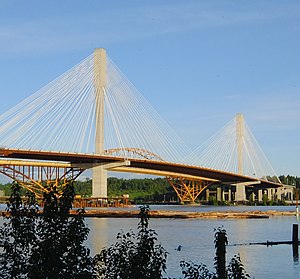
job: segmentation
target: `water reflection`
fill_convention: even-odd
[[[292,217],[274,217],[269,219],[217,219],[213,220],[193,219],[150,219],[150,227],[156,230],[159,241],[169,253],[167,262],[168,272],[167,276],[174,278],[182,277],[181,271],[179,265],[180,260],[191,260],[196,263],[203,263],[207,265],[209,269],[213,269],[213,259],[215,255],[214,246],[214,229],[222,225],[227,231],[229,244],[274,241],[291,240],[291,231],[292,225],[296,219]],[[227,246],[227,263],[231,259],[233,255],[239,253],[246,270],[252,277],[259,278],[300,278],[299,252],[296,248],[292,255],[289,245],[280,245],[268,247],[258,245],[243,246]],[[126,232],[132,229],[136,231],[138,220],[133,218],[131,219],[117,219],[87,218],[86,220],[91,230],[88,242],[93,253],[100,251],[103,246],[107,246],[115,242],[117,233],[122,230]],[[181,245],[180,251],[175,250]]]
[[[292,245],[293,257],[294,264],[298,265],[299,263],[299,246],[294,244]]]
[[[88,227],[90,230],[90,236],[87,242],[87,246],[89,246],[92,255],[94,255],[100,252],[102,248],[106,246],[109,243],[107,234],[109,233],[108,223],[106,218],[102,218],[101,220],[93,220],[96,218],[86,218],[86,223]]]
[[[278,216],[267,219],[211,219],[207,220],[201,219],[150,219],[150,227],[156,230],[159,240],[165,249],[169,252],[167,265],[168,267],[168,273],[166,277],[177,278],[182,277],[181,271],[179,265],[180,260],[191,260],[196,263],[203,263],[207,265],[209,269],[213,269],[213,259],[215,255],[214,246],[214,229],[222,225],[226,229],[228,236],[229,244],[234,244],[256,242],[277,241],[290,240],[292,227],[293,223],[299,223],[296,217]],[[279,279],[300,278],[299,251],[299,247],[291,245],[279,245],[270,247],[253,245],[243,246],[227,246],[227,263],[233,255],[239,253],[246,270],[252,277],[259,278],[270,278]],[[86,218],[86,223],[90,229],[90,233],[86,244],[91,250],[92,255],[100,252],[103,247],[106,247],[115,242],[117,233],[122,230],[126,232],[132,229],[136,231],[138,219],[134,218],[129,219],[109,218]],[[201,207],[175,207],[175,210],[182,210],[193,211],[207,210],[211,211],[224,210],[224,207]],[[231,207],[226,210],[249,210],[249,207]],[[284,207],[283,210],[291,210],[291,207]],[[176,250],[180,244],[181,246],[180,251]],[[154,210],[159,209],[156,207],[150,207]],[[0,224],[4,220],[0,217]],[[264,210],[270,210],[265,206]],[[163,208],[166,210],[171,208]]]
[[[298,224],[293,224],[292,237],[292,245],[293,255],[294,263],[297,264],[299,263],[299,242],[298,231],[299,227]],[[297,216],[298,214],[295,216]],[[298,207],[297,208],[298,210]]]
[[[90,231],[88,239],[85,244],[91,249],[91,255],[94,255],[100,252],[102,248],[107,247],[116,242],[117,238],[117,234],[121,232],[126,232],[132,229],[135,230],[138,220],[129,218],[130,219],[122,218],[86,218],[85,221]]]

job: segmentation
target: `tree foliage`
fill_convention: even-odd
[[[176,194],[173,190],[171,186],[166,179],[162,178],[158,178],[152,179],[153,178],[135,179],[124,179],[120,178],[110,177],[108,180],[108,192],[109,196],[119,196],[125,194],[129,194],[130,198],[136,202],[136,203],[140,202],[149,201],[161,201],[165,198],[168,200],[172,199],[176,199]]]
[[[167,251],[158,243],[157,234],[154,230],[149,228],[149,206],[141,206],[137,233],[130,231],[126,233],[121,232],[117,236],[117,242],[109,247],[103,249],[99,254],[92,258],[88,249],[83,245],[90,230],[84,225],[83,210],[79,210],[76,216],[69,216],[75,194],[74,186],[70,184],[66,185],[62,193],[58,193],[55,187],[51,187],[43,195],[44,208],[42,212],[38,212],[36,201],[33,193],[27,193],[25,200],[21,199],[21,188],[16,182],[11,185],[11,195],[7,203],[7,211],[4,217],[4,223],[0,230],[0,278],[8,279],[14,278],[45,279],[80,278],[84,279],[103,278],[136,279],[143,278],[147,279],[158,278],[163,278],[163,274],[166,270]],[[215,233],[215,243],[216,255],[214,259],[215,272],[211,272],[204,264],[195,264],[191,262],[181,261],[180,264],[184,278],[191,279],[203,278],[214,279],[245,279],[250,277],[246,272],[239,256],[235,255],[226,267],[226,246],[228,241],[225,229],[219,227]]]
[[[87,238],[89,231],[85,226],[81,210],[76,217],[69,217],[69,211],[72,207],[72,203],[75,195],[74,187],[70,184],[67,184],[64,189],[62,195],[59,197],[55,187],[50,188],[49,192],[44,194],[44,207],[43,218],[39,219],[37,226],[38,241],[33,249],[30,260],[31,268],[28,275],[29,278],[51,278],[54,273],[57,278],[92,278],[92,259],[89,255],[89,250],[82,244]]]
[[[250,275],[246,272],[243,264],[241,260],[239,255],[234,255],[229,264],[227,268],[228,272],[228,279],[243,279],[250,278]]]
[[[89,256],[89,251],[83,244],[87,237],[89,231],[85,226],[81,212],[76,216],[70,218],[69,212],[72,207],[72,202],[75,194],[73,184],[68,184],[64,189],[62,195],[57,194],[55,187],[51,187],[44,195],[44,209],[42,213],[38,215],[33,196],[28,194],[27,202],[23,203],[20,194],[20,186],[13,182],[12,189],[12,193],[7,206],[7,216],[3,226],[0,231],[1,244],[0,265],[0,278],[28,278],[37,279],[41,278],[45,279],[49,278],[93,278],[94,274],[93,267],[93,258]]]
[[[36,236],[34,232],[36,228],[35,218],[36,214],[35,199],[32,194],[28,194],[24,203],[22,201],[20,193],[22,188],[16,183],[12,183],[11,188],[11,194],[7,204],[7,212],[4,217],[4,221],[3,225],[0,229],[0,278],[24,278],[28,271],[28,259],[30,258],[32,249],[36,242]]]
[[[216,255],[214,259],[214,266],[216,271],[214,272],[209,271],[205,264],[196,264],[192,262],[181,261],[180,265],[182,269],[182,273],[186,279],[205,279],[203,278],[212,279],[245,279],[250,278],[249,274],[245,270],[244,266],[242,263],[239,255],[234,255],[234,256],[226,267],[226,246],[228,243],[227,233],[226,235],[226,229],[218,227],[215,232],[215,237],[214,244],[215,242]]]
[[[157,235],[155,231],[149,228],[149,206],[144,206],[140,208],[140,221],[138,225],[138,233],[136,234],[132,231],[125,233],[119,233],[117,237],[117,242],[111,246],[102,250],[99,255],[96,256],[97,260],[97,267],[100,277],[110,279],[116,278],[125,279],[138,279],[143,278],[148,279],[157,278],[162,278],[162,274],[166,269],[166,263],[167,253],[161,245],[157,243]]]
[[[190,261],[189,262],[185,261],[181,261],[180,264],[184,278],[191,279],[214,279],[216,278],[214,273],[210,271],[209,270],[205,264],[196,264]]]
[[[297,187],[298,188],[300,188],[300,177],[289,175],[281,175],[278,177],[283,184],[289,185],[293,185]]]

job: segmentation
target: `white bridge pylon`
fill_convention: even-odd
[[[105,49],[96,49],[95,52],[66,72],[0,116],[0,147],[5,148],[91,154],[105,155],[105,150],[119,150],[119,154],[123,151],[123,156],[125,160],[129,153],[128,149],[145,150],[169,162],[182,162],[183,158],[191,151],[176,133],[146,100],[106,54]],[[102,190],[96,193],[97,196],[106,196],[106,189]]]
[[[235,117],[214,135],[201,145],[184,160],[196,165],[203,166],[210,168],[247,176],[259,179],[281,183],[274,170],[255,138],[241,113],[238,113]]]

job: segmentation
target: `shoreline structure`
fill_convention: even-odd
[[[149,213],[150,218],[163,218],[186,219],[266,219],[271,217],[290,216],[294,216],[298,218],[299,214],[297,210],[282,210],[270,209],[265,211],[259,210],[239,210],[213,211],[191,211],[169,210],[153,210],[151,209]],[[140,210],[136,209],[130,209],[130,207],[119,209],[115,208],[117,207],[112,208],[102,207],[95,209],[95,207],[84,207],[83,206],[84,211],[83,216],[89,218],[89,217],[96,218],[138,218],[139,216]],[[74,216],[78,215],[78,209],[83,207],[77,207],[75,205],[74,209],[70,210],[70,216]],[[0,210],[0,215],[5,216],[10,213],[4,209]],[[42,214],[42,211],[37,212]]]
[[[171,218],[186,219],[190,218],[209,219],[223,219],[227,218],[234,219],[257,219],[274,217],[281,216],[296,216],[296,211],[278,211],[274,210],[262,211],[235,211],[213,212],[195,212],[179,211],[157,210],[150,210],[150,218]],[[109,209],[99,210],[89,209],[84,212],[84,217],[109,218],[137,218],[139,215],[139,210],[107,210]],[[76,210],[71,210],[70,215],[77,215]]]

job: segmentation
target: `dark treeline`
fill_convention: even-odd
[[[144,201],[161,200],[165,199],[168,200],[172,199],[176,199],[176,195],[173,192],[171,187],[169,183],[163,178],[159,178],[151,179],[153,178],[135,179],[127,179],[112,177],[108,177],[108,197],[116,197],[128,194],[130,199],[136,201]],[[76,194],[79,195],[88,197],[91,196],[92,190],[92,179],[86,179],[86,181],[76,181],[74,182]]]
[[[9,196],[11,193],[11,187],[12,183],[8,183],[4,184],[0,184],[0,190],[4,192],[2,193],[6,196]]]
[[[154,178],[132,179],[128,179],[112,177],[108,177],[108,197],[116,197],[121,196],[125,194],[129,194],[129,199],[137,203],[149,202],[158,201],[158,202],[165,201],[176,201],[177,197],[175,192],[169,183],[165,178]],[[92,179],[87,179],[84,181],[78,181],[80,180],[74,182],[75,190],[76,194],[85,197],[90,197],[92,193]],[[283,184],[298,186],[296,188],[300,188],[300,177],[288,175],[280,175],[279,178]],[[11,183],[7,183],[5,184],[0,184],[0,188],[4,193],[5,196],[9,196],[11,192],[10,191]],[[22,194],[25,194],[26,190],[22,190]]]
[[[284,184],[288,185],[292,185],[298,187],[296,188],[300,188],[300,177],[288,175],[286,176],[283,175],[279,176],[280,181]]]
[[[116,197],[128,194],[130,199],[136,202],[159,201],[172,201],[177,200],[176,194],[169,183],[165,178],[155,178],[133,179],[128,179],[112,177],[108,177],[108,197]],[[83,197],[90,197],[92,193],[92,180],[87,178],[84,182],[79,180],[74,182],[75,189],[76,195],[80,195]],[[3,190],[5,196],[9,196],[11,192],[10,193],[11,182],[6,184],[0,184],[0,190]],[[25,188],[22,192],[23,196],[26,191]]]
[[[177,199],[174,191],[168,181],[164,178],[159,178],[151,179],[153,178],[135,179],[121,179],[113,177],[109,177],[108,180],[108,196],[120,196],[124,194],[129,194],[129,198],[137,202],[150,201],[161,201],[165,200],[168,201]]]

